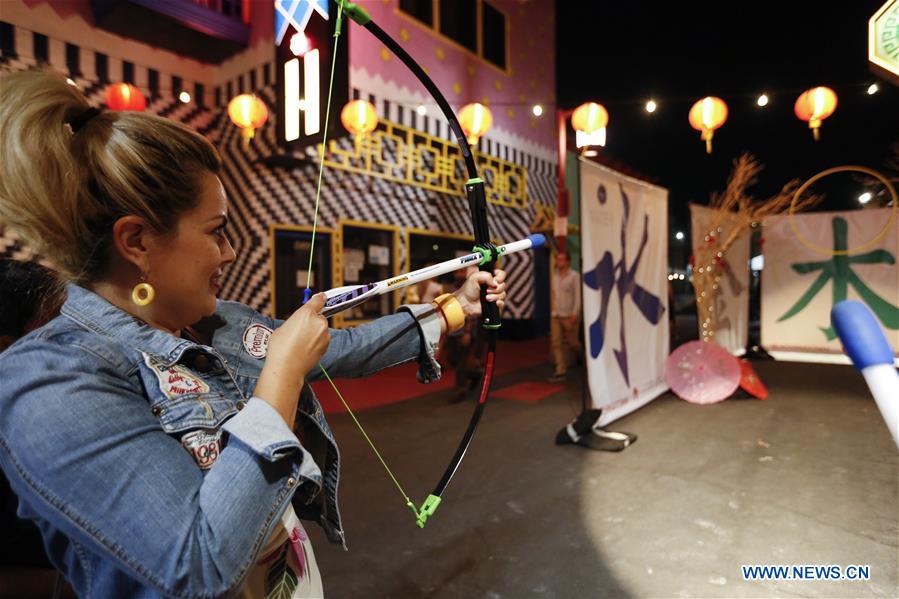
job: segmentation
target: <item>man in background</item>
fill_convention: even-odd
[[[548,380],[553,383],[564,382],[567,377],[567,370],[570,359],[579,355],[581,348],[579,339],[581,302],[580,291],[580,274],[570,269],[569,255],[561,250],[556,256],[556,271],[552,278],[551,345],[554,364],[554,373]]]

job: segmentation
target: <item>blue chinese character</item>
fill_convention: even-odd
[[[619,335],[620,349],[612,350],[626,383],[630,387],[628,368],[625,327],[625,298],[629,297],[645,319],[653,325],[657,325],[666,310],[659,299],[636,282],[636,273],[648,240],[648,227],[649,215],[644,212],[642,240],[634,260],[628,268],[626,256],[626,237],[630,208],[630,202],[621,184],[619,184],[624,210],[620,236],[621,258],[615,263],[611,252],[606,251],[594,269],[586,273],[584,280],[587,286],[601,293],[601,308],[598,317],[589,327],[589,340],[591,356],[595,358],[602,352],[609,304],[613,288],[617,290],[621,314]],[[606,197],[605,186],[600,185],[597,196],[603,204]]]

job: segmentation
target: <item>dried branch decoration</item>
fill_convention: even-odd
[[[712,194],[710,208],[716,211],[700,245],[693,257],[692,283],[696,297],[700,336],[703,341],[712,341],[715,334],[713,314],[715,302],[723,269],[726,265],[726,254],[737,239],[752,227],[756,226],[766,217],[784,212],[790,208],[793,198],[801,183],[798,179],[791,180],[776,194],[765,200],[756,200],[747,191],[758,182],[758,173],[764,168],[751,154],[742,154],[735,162],[724,192]],[[809,195],[798,199],[792,209],[798,212],[818,202],[821,198],[816,195]]]

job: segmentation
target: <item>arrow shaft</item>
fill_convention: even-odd
[[[372,298],[428,280],[473,265],[478,266],[487,259],[481,252],[474,252],[466,255],[373,283],[335,288],[325,292],[326,298],[325,307],[321,313],[326,317],[330,317],[340,312],[360,304]],[[497,247],[497,254],[501,256],[531,249],[542,245],[545,241],[542,235],[533,235],[527,238]]]

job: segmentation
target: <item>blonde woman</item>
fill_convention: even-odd
[[[505,302],[504,272],[479,273],[440,305],[413,305],[354,330],[328,330],[321,293],[285,321],[275,321],[240,304],[216,299],[224,274],[236,255],[225,234],[229,213],[216,150],[204,137],[177,123],[146,114],[99,111],[59,76],[45,72],[20,72],[0,79],[0,220],[57,265],[69,282],[60,316],[15,343],[0,356],[0,463],[20,501],[19,514],[38,523],[51,561],[84,597],[266,595],[272,582],[286,584],[293,596],[322,596],[322,585],[301,520],[317,521],[333,543],[345,542],[336,499],[340,456],[320,407],[304,381],[317,376],[320,361],[332,376],[364,376],[407,360],[420,360],[419,378],[427,382],[440,376],[433,352],[445,330],[461,327],[460,318],[479,315],[479,284],[488,284],[488,301]]]

